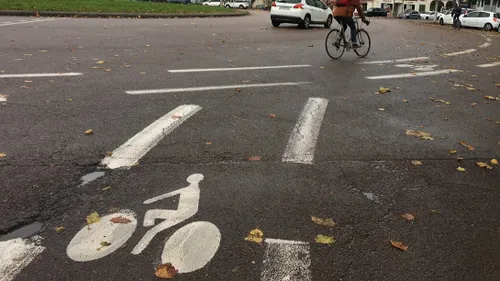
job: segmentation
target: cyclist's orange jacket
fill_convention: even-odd
[[[333,13],[334,17],[352,17],[353,15],[354,10],[352,5],[356,5],[354,6],[360,5],[360,0],[350,0],[350,5],[348,6],[335,7],[334,11]]]

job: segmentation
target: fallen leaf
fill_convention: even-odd
[[[167,263],[159,266],[155,272],[155,276],[162,279],[170,279],[174,277],[178,272],[178,271],[171,263]]]
[[[422,165],[422,162],[417,160],[412,160],[412,164],[417,166]]]
[[[33,87],[22,85],[24,86],[21,86],[22,89],[30,89]]]
[[[492,169],[494,168],[486,163],[482,162],[476,162],[476,165],[481,168],[486,168],[491,170]]]
[[[234,89],[238,92],[241,92],[241,89],[239,88]]]
[[[172,119],[181,119],[182,117],[183,116],[176,115],[172,115]]]
[[[447,101],[446,101],[442,99],[435,99],[432,97],[430,97],[430,101],[431,100],[435,102],[446,103],[444,104],[449,105],[452,103]]]
[[[206,145],[212,145],[212,142],[208,141],[207,140]]]
[[[91,129],[89,129],[85,131],[84,134],[87,135],[92,135],[93,134],[93,130]]]
[[[330,245],[336,242],[336,239],[335,241],[334,237],[322,235],[323,234],[320,234],[315,237],[315,241],[316,243]]]
[[[261,159],[261,157],[259,156],[253,156],[249,158],[248,161],[260,161]]]
[[[3,158],[7,156],[8,155],[4,153],[0,153],[0,158]]]
[[[261,244],[263,240],[263,232],[259,229],[252,229],[249,234],[244,240]]]
[[[401,250],[406,251],[408,250],[408,246],[403,244],[403,242],[401,242],[390,240],[392,246]]]
[[[272,118],[277,118],[276,114],[270,114],[269,117]]]
[[[108,186],[103,188],[100,190],[104,191],[108,190],[112,188],[111,186]]]
[[[58,234],[59,233],[65,230],[65,227],[63,226],[58,226],[60,227],[56,227],[55,230]]]
[[[447,152],[451,154],[455,154],[458,152],[456,150],[452,149],[451,149]]]
[[[120,217],[114,217],[110,219],[111,222],[121,224],[127,224],[131,222],[131,220],[122,216],[118,216]]]
[[[109,151],[107,151],[106,153],[106,157],[107,156],[109,157],[113,155],[113,152]]]
[[[403,102],[408,103],[410,101],[408,100],[404,100],[406,99],[402,100]]]
[[[100,220],[99,214],[96,212],[94,212],[92,213],[86,217],[86,220],[88,225],[99,222]]]
[[[119,208],[115,207],[108,210],[109,215],[110,214],[112,214],[117,212],[121,209]]]
[[[497,159],[493,159],[489,162],[493,165],[499,165],[499,163]]]
[[[473,103],[468,104],[473,107],[475,107],[478,103],[477,102],[473,102]]]
[[[111,243],[104,241],[100,243],[101,247],[99,248],[96,249],[99,250],[103,248],[111,245]]]
[[[431,134],[422,131],[412,130],[406,130],[406,134],[410,136],[417,136],[421,138],[421,139],[428,140],[433,140],[435,139],[431,137]]]
[[[490,100],[500,100],[500,97],[486,96],[484,96],[485,99]]]
[[[106,62],[104,60],[100,60],[95,63],[97,64],[103,64]]]
[[[467,149],[472,151],[476,149],[472,146],[468,144],[463,141],[462,141],[460,142],[459,143],[459,144],[467,148]]]
[[[413,214],[409,213],[405,213],[401,215],[401,217],[409,221],[413,221],[415,218],[415,216]]]
[[[456,160],[458,161],[462,161],[465,159],[462,157],[457,157]]]
[[[500,125],[500,121],[496,121],[495,123],[499,125]]]
[[[500,84],[495,84],[496,87],[500,87]]]
[[[105,72],[111,72],[113,70],[109,68],[108,69],[104,69]]]
[[[475,88],[471,87],[466,87],[466,89],[468,89],[470,91],[475,91]]]
[[[457,167],[457,170],[461,172],[465,172],[467,170],[465,168],[461,167]]]
[[[315,223],[319,225],[327,226],[329,227],[333,227],[337,224],[330,218],[323,219],[318,217],[312,216],[311,215],[311,220]]]
[[[380,87],[378,91],[379,94],[384,94],[392,91],[388,88]]]
[[[151,47],[151,45],[149,44],[144,45],[147,47]]]

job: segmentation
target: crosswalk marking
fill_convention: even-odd
[[[310,249],[309,243],[298,241],[275,239],[265,239],[266,247],[261,276],[261,281],[311,281],[310,264],[311,266]]]
[[[443,56],[449,57],[447,56],[455,56],[465,54],[471,53],[477,51],[477,49],[470,49],[466,50],[457,52],[448,53]]]
[[[486,68],[491,67],[500,66],[500,61],[491,63],[476,65],[477,67]]]
[[[80,76],[84,74],[82,73],[75,73],[71,72],[69,73],[40,73],[12,74],[0,74],[0,78],[27,78],[46,77],[54,77],[73,76]]]
[[[38,255],[46,248],[36,245],[36,244],[26,239],[19,238],[6,241],[0,242],[0,281],[10,281],[14,279],[19,272],[24,268]]]
[[[412,58],[396,59],[387,60],[371,61],[361,62],[357,64],[379,64],[392,63],[405,62],[418,61],[422,60],[426,60],[431,59],[428,57],[416,57]]]
[[[322,98],[310,98],[306,104],[299,119],[296,124],[293,130],[282,158],[282,162],[308,164],[312,164],[314,157],[314,151],[323,118],[329,101]]]
[[[163,137],[167,135],[189,118],[203,108],[197,105],[181,105],[157,120],[127,141],[121,146],[112,152],[112,155],[107,157],[102,160],[101,164],[110,169],[123,168],[128,168],[132,166],[160,141]]]
[[[172,73],[176,73],[197,72],[208,72],[227,71],[231,71],[252,70],[260,70],[271,69],[292,68],[300,68],[309,67],[312,65],[282,65],[278,66],[269,66],[247,67],[239,67],[221,68],[217,68],[195,69],[184,69],[172,70],[168,70],[168,72]]]
[[[451,69],[447,69],[445,70],[432,71],[424,72],[404,73],[400,74],[385,75],[377,76],[370,76],[365,78],[372,80],[381,79],[407,78],[420,77],[425,76],[429,76],[443,74],[447,74],[459,72],[464,72],[460,70]]]

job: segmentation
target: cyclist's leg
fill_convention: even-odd
[[[344,23],[348,25],[350,29],[351,37],[351,42],[353,46],[355,45],[359,45],[357,43],[357,33],[356,26],[353,19],[351,18],[344,18]]]

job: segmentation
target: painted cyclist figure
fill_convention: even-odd
[[[351,45],[353,49],[362,47],[357,43],[357,32],[355,23],[352,18],[355,10],[357,10],[363,22],[368,25],[370,23],[366,19],[364,12],[359,0],[336,0],[336,6],[333,13],[334,17],[339,23],[339,24],[343,24],[344,30],[346,29],[346,25],[349,26],[351,33]]]

